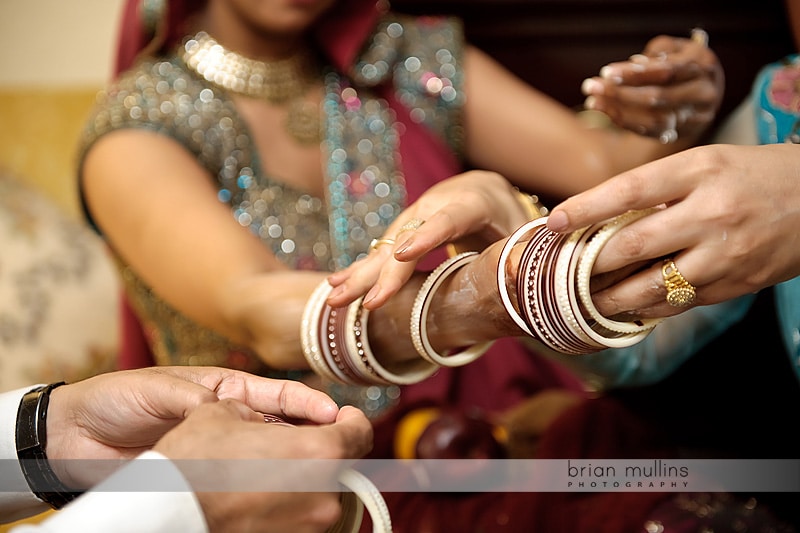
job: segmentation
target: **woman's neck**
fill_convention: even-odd
[[[272,33],[260,28],[228,9],[220,7],[220,3],[210,2],[204,14],[198,18],[199,23],[194,31],[205,31],[224,47],[245,57],[269,62],[288,58],[296,55],[298,51],[308,46],[304,34],[295,32]]]

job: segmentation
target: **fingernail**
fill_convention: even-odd
[[[334,300],[338,298],[344,291],[344,287],[342,286],[337,286],[330,292],[327,298],[327,300]]]
[[[616,84],[621,84],[623,80],[617,69],[608,65],[601,68],[600,73],[600,77],[611,81]]]
[[[413,245],[413,237],[406,240],[405,242],[401,243],[394,253],[395,256],[399,256],[407,252]]]
[[[368,291],[363,300],[363,304],[367,304],[376,298],[379,294],[381,290],[380,285],[376,284]]]
[[[631,56],[630,55],[629,59],[631,62],[638,63],[646,63],[650,61],[650,59],[648,56],[641,54],[635,54]]]
[[[584,95],[597,94],[603,94],[604,90],[603,84],[597,80],[592,78],[588,78],[583,81],[581,86],[581,90]]]
[[[560,232],[566,230],[569,224],[569,220],[567,214],[561,210],[557,210],[550,213],[548,218],[547,225],[549,229],[556,232]]]
[[[595,109],[596,107],[596,98],[593,96],[589,96],[585,99],[584,103],[584,107],[587,109]]]

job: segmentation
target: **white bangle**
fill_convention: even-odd
[[[523,236],[532,230],[546,224],[548,218],[544,217],[530,221],[523,225],[513,232],[504,245],[499,258],[497,268],[497,284],[500,297],[506,311],[516,324],[529,336],[535,336],[523,317],[517,312],[512,303],[508,291],[506,277],[506,264],[514,246]]]
[[[575,276],[578,261],[583,252],[586,240],[591,236],[590,231],[586,231],[575,244],[575,248],[569,259],[566,277],[561,281],[566,281],[566,285],[557,290],[560,304],[571,310],[570,321],[574,321],[574,326],[590,339],[590,345],[594,345],[594,349],[588,349],[583,353],[589,353],[607,348],[623,348],[638,343],[649,334],[649,330],[630,334],[623,334],[612,332],[611,336],[605,335],[597,331],[589,324],[581,311],[578,299]],[[563,300],[566,295],[566,301]]]
[[[648,210],[630,211],[611,220],[597,225],[592,229],[593,233],[580,256],[577,269],[576,282],[580,300],[589,316],[604,328],[612,332],[630,334],[643,332],[653,328],[663,319],[645,319],[623,322],[607,318],[598,311],[591,297],[590,286],[591,273],[595,262],[601,250],[614,234],[628,224],[654,211],[652,208]]]
[[[409,361],[398,365],[401,371],[391,370],[379,362],[370,348],[367,332],[369,311],[361,306],[363,297],[350,305],[346,321],[346,330],[351,333],[346,336],[347,347],[350,354],[358,354],[358,361],[368,374],[386,384],[407,385],[421,382],[435,373],[439,368],[424,360]]]
[[[448,276],[463,266],[478,258],[478,252],[464,252],[446,260],[435,268],[428,276],[418,292],[411,311],[410,326],[411,338],[415,348],[422,358],[438,366],[453,367],[462,366],[472,362],[484,354],[495,341],[491,341],[475,344],[451,355],[441,355],[434,350],[427,335],[427,320],[429,309],[435,293]]]
[[[331,370],[325,360],[325,356],[320,345],[320,338],[321,316],[327,297],[334,288],[325,279],[312,293],[305,305],[301,320],[301,345],[304,356],[311,370],[317,374],[332,381],[341,381]]]
[[[392,524],[389,510],[380,492],[370,480],[362,472],[349,468],[340,472],[338,482],[354,493],[366,508],[371,518],[373,525],[373,533],[392,533]]]

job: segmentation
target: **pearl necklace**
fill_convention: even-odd
[[[304,97],[313,83],[320,70],[312,54],[305,50],[287,59],[271,62],[265,62],[251,59],[226,49],[207,33],[201,31],[185,43],[182,58],[189,68],[209,82],[227,91],[244,96],[263,99],[273,104],[288,106],[288,116],[285,124],[287,132],[301,143],[308,144],[320,141],[320,122],[318,106],[307,101]]]

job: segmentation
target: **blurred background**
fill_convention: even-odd
[[[101,240],[82,223],[75,184],[76,147],[81,130],[98,91],[108,82],[122,0],[0,0],[0,390],[64,379],[70,382],[114,367],[117,338],[117,310],[118,288],[116,274]]]
[[[108,81],[122,0],[1,0],[0,5],[0,123],[0,170],[18,177],[44,191],[71,214],[77,213],[75,193],[71,177],[77,135],[97,91]]]

